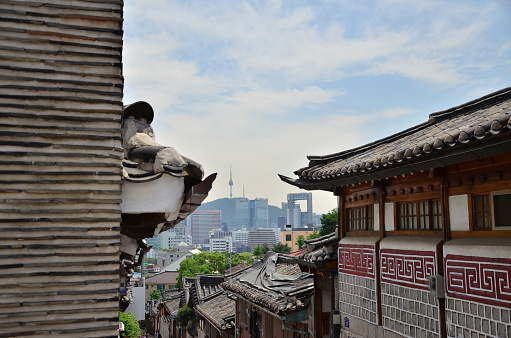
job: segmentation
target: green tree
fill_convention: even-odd
[[[242,253],[232,253],[231,256],[232,261],[231,262],[232,266],[233,266],[244,263],[250,265],[252,264],[252,260],[253,254],[250,252],[244,252]],[[229,255],[228,252],[227,255]]]
[[[268,244],[269,243],[263,243],[263,245],[258,244],[254,249],[253,255],[258,257],[260,258],[264,256],[269,250],[270,252],[270,248]]]
[[[155,299],[159,299],[162,298],[162,295],[160,291],[161,290],[155,289],[153,291],[152,290],[150,294],[150,298],[151,300]]]
[[[315,239],[321,237],[319,232],[315,230],[307,237],[307,240]]]
[[[303,246],[305,241],[305,239],[303,235],[299,235],[296,240],[295,244],[298,245],[298,246],[300,250]]]
[[[194,310],[186,305],[185,306],[179,309],[177,315],[177,324],[182,327],[185,328],[193,323],[195,319],[195,315]]]
[[[339,218],[338,211],[334,209],[333,210],[327,213],[328,214],[323,214],[320,220],[321,221],[322,227],[320,231],[320,236],[324,236],[326,235],[334,232],[338,223]]]
[[[180,266],[178,270],[179,274],[177,280],[179,284],[183,277],[193,277],[197,274],[224,274],[225,270],[228,265],[228,260],[225,255],[219,252],[203,252],[187,258],[181,262]]]
[[[144,263],[151,264],[155,264],[157,263],[157,259],[156,258],[148,257],[144,257]]]
[[[139,323],[135,316],[133,316],[131,311],[127,313],[123,312],[119,312],[119,319],[124,325],[124,331],[120,332],[120,337],[123,338],[139,337],[141,335],[142,331],[139,326]]]
[[[276,252],[277,253],[285,253],[283,254],[289,253],[291,252],[291,248],[286,244],[280,242],[278,243],[273,245],[272,251]]]

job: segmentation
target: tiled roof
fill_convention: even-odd
[[[180,305],[181,291],[177,290],[171,290],[173,291],[168,291],[163,294],[164,305],[169,313],[173,316],[177,316],[177,313],[180,307]]]
[[[306,252],[298,256],[299,260],[312,263],[321,263],[331,259],[337,259],[337,250],[339,239],[337,235],[337,231],[326,235],[319,238],[310,240],[306,240],[305,243],[307,248]]]
[[[279,175],[284,182],[309,190],[319,189],[330,190],[334,187],[380,179],[443,166],[507,152],[511,143],[511,87],[447,110],[431,114],[428,121],[396,134],[360,147],[325,156],[308,156],[309,165],[296,171],[297,179]]]
[[[146,279],[146,284],[176,284],[177,282],[177,278],[179,274],[179,272],[173,271],[167,271],[155,275]]]
[[[227,296],[226,294],[220,293],[214,297],[196,306],[196,310],[202,315],[208,319],[215,327],[222,330],[226,330],[234,327],[235,325],[234,321],[235,309],[235,301]]]
[[[312,274],[301,272],[297,264],[284,263],[279,261],[280,255],[272,253],[264,258],[262,262],[253,265],[242,274],[241,274],[221,284],[224,289],[242,297],[253,303],[257,304],[262,307],[273,313],[281,315],[299,310],[307,307],[314,288],[314,283]]]

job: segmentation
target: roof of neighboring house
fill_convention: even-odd
[[[224,330],[230,329],[235,327],[235,300],[231,299],[227,295],[223,293],[219,293],[214,297],[196,306],[196,310],[202,315],[208,319],[217,329]]]
[[[177,282],[177,278],[179,274],[177,271],[166,271],[157,274],[153,276],[146,279],[146,284],[176,284]]]
[[[172,316],[177,316],[177,313],[180,307],[180,302],[181,292],[178,290],[174,290],[170,291],[167,291],[163,293],[164,305],[168,312]]]
[[[305,242],[307,250],[297,257],[304,262],[314,263],[321,263],[333,259],[337,260],[337,251],[339,240],[336,230],[334,232],[315,239],[307,240]]]
[[[511,87],[509,87],[453,108],[431,114],[428,121],[393,135],[360,147],[325,156],[308,156],[309,165],[294,172],[298,176],[296,180],[279,174],[283,181],[307,190],[323,189],[331,191],[334,187],[388,178],[392,176],[401,175],[500,154],[508,152],[511,146]]]
[[[297,264],[280,262],[281,254],[269,253],[264,257],[262,261],[254,265],[243,273],[223,283],[222,286],[225,290],[230,291],[264,308],[273,313],[280,315],[300,310],[308,306],[314,287],[313,274],[301,272]]]

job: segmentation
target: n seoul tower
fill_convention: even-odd
[[[230,197],[232,200],[232,188],[233,184],[232,177],[232,169],[230,165],[230,178],[229,182],[230,190]]]

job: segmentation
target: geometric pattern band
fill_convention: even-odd
[[[375,256],[375,247],[370,245],[350,245],[340,244],[338,249],[339,273],[349,274],[364,277],[374,278],[375,274],[374,258]]]
[[[456,255],[447,255],[445,259],[445,268],[446,290],[448,296],[498,306],[511,307],[511,259],[488,258]]]
[[[418,289],[429,290],[428,276],[436,274],[436,257],[434,252],[428,251],[398,250],[385,249],[380,250],[381,268],[381,278],[382,282]]]

